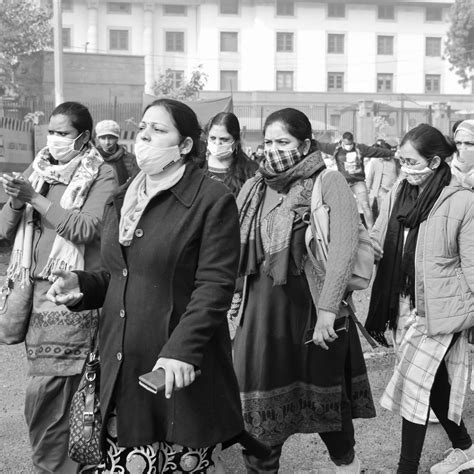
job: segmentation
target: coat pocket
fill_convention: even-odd
[[[457,267],[455,270],[457,280],[460,291],[461,300],[464,301],[470,296],[471,291],[468,284],[467,283],[463,272],[461,267]]]

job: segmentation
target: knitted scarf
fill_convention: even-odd
[[[286,172],[278,173],[273,172],[264,160],[248,188],[246,193],[240,193],[237,200],[239,211],[241,251],[240,255],[239,270],[239,275],[248,275],[257,273],[259,265],[264,260],[263,271],[273,279],[273,286],[286,284],[290,252],[290,244],[293,226],[296,217],[301,214],[302,209],[309,210],[315,174],[326,166],[320,152],[316,151]],[[271,215],[270,220],[267,215],[262,219],[263,202],[266,186],[270,187],[278,192],[283,194],[281,203]],[[268,248],[264,249],[261,232],[265,233],[270,243]]]
[[[129,179],[129,174],[126,166],[122,158],[125,154],[125,150],[123,146],[117,145],[117,150],[112,153],[107,152],[100,147],[97,148],[105,162],[110,164],[117,176],[118,183],[121,184],[125,183]]]
[[[39,192],[45,183],[52,184],[59,183],[67,185],[66,189],[60,200],[60,206],[64,209],[81,209],[87,197],[89,191],[98,174],[100,166],[103,161],[96,149],[89,145],[77,156],[67,163],[53,164],[47,148],[42,149],[35,158],[32,165],[34,171],[28,178],[35,190]],[[30,276],[30,272],[34,230],[33,207],[27,203],[24,212],[16,233],[12,254],[7,272],[8,277],[15,281],[26,282]],[[47,279],[53,271],[59,269],[69,270],[76,269],[81,271],[84,267],[84,246],[75,244],[56,234],[47,263],[41,272],[40,277]]]
[[[400,295],[410,297],[411,306],[415,307],[415,251],[420,224],[427,219],[430,212],[445,186],[449,184],[451,177],[450,167],[443,161],[431,178],[422,193],[418,195],[418,186],[412,186],[405,179],[400,185],[400,189],[389,218],[386,236],[383,247],[383,257],[379,264],[372,290],[368,314],[365,326],[371,336],[383,345],[388,346],[384,333],[387,327],[395,330],[398,316]],[[405,243],[404,235],[405,228],[409,229]]]

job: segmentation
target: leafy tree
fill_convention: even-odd
[[[460,83],[464,85],[474,79],[474,4],[473,0],[456,0],[451,10],[451,23],[450,28],[447,34],[447,39],[445,45],[445,54],[452,65],[452,68],[460,78]]]
[[[31,0],[7,0],[0,4],[0,93],[14,92],[17,88],[15,82],[14,74],[15,68],[18,65],[20,56],[27,55],[43,50],[51,44],[51,34],[52,30],[50,22],[51,14],[49,10],[37,7]]]
[[[203,90],[208,78],[207,74],[203,72],[202,65],[200,65],[192,71],[191,76],[188,81],[184,81],[179,87],[175,88],[175,77],[172,71],[169,69],[158,77],[155,81],[153,88],[155,96],[163,96],[179,100],[188,100],[196,98],[201,90]]]

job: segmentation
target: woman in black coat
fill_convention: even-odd
[[[99,272],[57,272],[58,278],[49,291],[50,299],[79,309],[103,307],[99,330],[101,369],[100,399],[107,445],[106,470],[118,465],[128,472],[139,465],[147,470],[155,467],[158,472],[173,472],[177,469],[189,472],[204,472],[214,465],[214,446],[234,437],[243,430],[243,424],[237,382],[232,366],[231,348],[226,316],[232,298],[239,254],[239,228],[236,204],[231,192],[222,184],[206,176],[191,160],[197,156],[200,130],[195,113],[181,102],[161,98],[148,106],[143,115],[135,149],[140,172],[132,182],[123,187],[107,202],[104,215],[101,254],[105,271]],[[165,393],[152,394],[138,385],[138,376],[160,367],[167,373]]]

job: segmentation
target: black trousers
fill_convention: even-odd
[[[463,422],[459,425],[448,419],[449,401],[451,387],[445,362],[443,359],[436,373],[430,395],[430,406],[447,434],[452,444],[453,448],[467,449],[472,445],[472,441]],[[413,423],[403,419],[402,424],[402,442],[400,458],[397,473],[404,474],[413,473],[417,473],[426,433],[428,423],[428,419],[424,425]],[[459,333],[454,335],[448,350],[453,346],[459,336]]]

